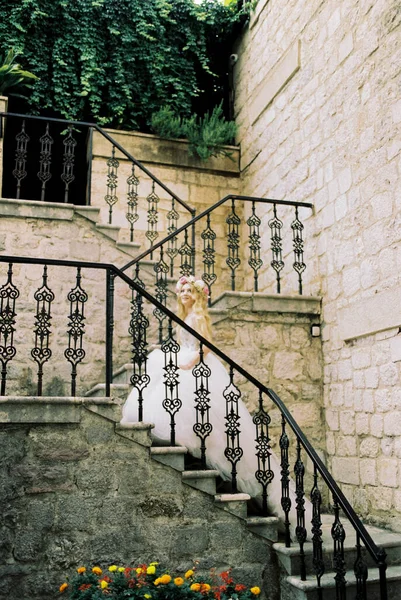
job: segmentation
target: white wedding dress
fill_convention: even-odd
[[[223,453],[226,447],[226,403],[223,393],[230,383],[230,379],[226,369],[220,360],[209,351],[203,359],[212,372],[208,381],[210,407],[209,420],[213,428],[211,433],[206,439],[206,459],[209,467],[218,470],[223,479],[230,480],[232,466]],[[148,356],[147,373],[150,378],[150,383],[143,393],[143,421],[149,423],[153,423],[152,437],[159,442],[168,442],[170,438],[170,416],[161,405],[165,397],[164,372],[165,354],[157,348]],[[256,427],[244,403],[239,399],[238,404],[240,436],[240,445],[243,450],[243,456],[237,464],[237,482],[239,490],[255,498],[262,497],[262,488],[254,476],[258,466],[255,447]],[[193,426],[196,422],[195,397],[196,382],[191,369],[178,369],[179,385],[179,397],[182,402],[182,406],[175,416],[176,443],[186,447],[190,453],[196,457],[200,458],[200,440],[193,431]],[[274,474],[274,478],[268,486],[268,508],[271,513],[282,518],[280,467],[278,460],[273,451],[270,460],[270,467]],[[180,339],[180,349],[177,362],[178,366],[188,364],[198,353],[199,341],[185,330],[181,330]],[[124,405],[121,423],[138,422],[138,390],[133,389]],[[296,523],[294,482],[290,481],[290,494],[292,505],[290,516],[292,539]],[[307,530],[310,529],[308,515],[311,514],[310,503],[305,499],[307,512],[305,516]],[[189,315],[184,321],[194,329],[195,323],[193,315]]]

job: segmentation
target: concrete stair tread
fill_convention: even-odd
[[[302,581],[299,577],[293,576],[288,576],[286,579],[290,584],[298,589],[306,592],[317,589],[316,577],[313,575],[307,575],[306,580]],[[386,571],[386,575],[387,581],[401,581],[401,566],[389,566]],[[335,571],[332,572],[328,572],[323,575],[321,579],[321,588],[335,588]],[[379,570],[374,568],[369,568],[367,584],[379,581]],[[355,584],[356,580],[355,575],[353,571],[346,571],[345,578],[348,584]]]

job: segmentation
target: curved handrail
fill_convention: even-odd
[[[180,198],[144,166],[141,162],[136,159],[126,150],[110,135],[103,129],[95,123],[89,122],[73,121],[62,119],[29,115],[25,115],[18,113],[0,112],[0,125],[1,123],[1,117],[18,117],[18,118],[48,121],[84,127],[91,127],[97,131],[118,149],[123,155],[137,166],[157,184],[193,216],[194,216],[197,211]]]
[[[277,407],[297,437],[331,492],[335,494],[342,509],[365,545],[374,561],[381,566],[385,557],[385,551],[377,546],[345,496],[286,406],[274,391],[263,384],[211,342],[205,338],[157,300],[120,269],[109,263],[99,263],[65,260],[21,257],[0,255],[0,262],[38,264],[60,266],[101,269],[111,272],[117,276],[178,325],[186,330],[202,344],[206,346],[216,355],[249,381],[259,390],[270,398]]]
[[[162,240],[152,246],[152,247],[133,259],[121,268],[121,271],[125,271],[133,265],[147,257],[160,247],[177,236],[183,231],[194,225],[198,221],[209,214],[228,200],[238,200],[248,202],[256,202],[268,204],[298,207],[314,208],[312,203],[270,199],[234,194],[229,194],[218,201],[210,207],[194,217],[189,221],[177,229],[172,233],[168,235]]]

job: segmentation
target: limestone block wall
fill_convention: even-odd
[[[198,561],[197,569],[205,575],[213,566],[219,571],[233,566],[233,576],[244,583],[263,587],[265,599],[277,600],[277,581],[271,559],[271,542],[252,533],[247,529],[245,520],[215,506],[213,497],[183,484],[180,473],[151,459],[148,447],[150,440],[144,439],[141,444],[132,440],[130,432],[116,433],[112,407],[66,399],[24,402],[23,409],[13,410],[11,401],[2,401],[0,432],[0,464],[1,532],[0,555],[1,598],[11,600],[30,597],[51,600],[58,596],[58,588],[67,576],[72,576],[78,566],[98,564],[104,567],[114,564],[132,566],[145,562],[158,561],[168,569],[184,571]]]
[[[235,69],[236,107],[244,193],[312,202],[316,211],[307,221],[309,243],[306,255],[308,292],[323,295],[323,325],[324,395],[329,463],[338,481],[363,516],[399,529],[401,521],[401,437],[400,289],[401,240],[399,190],[401,181],[400,158],[401,103],[399,97],[401,62],[400,16],[398,3],[393,0],[366,1],[294,0],[285,3],[261,0],[236,49],[239,59]]]

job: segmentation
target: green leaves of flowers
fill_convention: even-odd
[[[17,55],[14,49],[10,49],[5,58],[3,63],[0,67],[0,95],[8,94],[20,97],[24,97],[31,88],[34,81],[38,79],[37,76],[27,71],[23,70],[19,64],[15,62]]]

